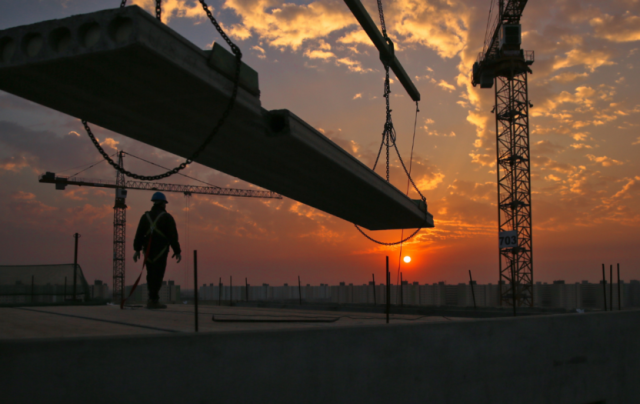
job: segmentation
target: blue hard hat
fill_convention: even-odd
[[[162,201],[163,202],[168,203],[168,202],[165,196],[162,192],[157,192],[155,193],[154,193],[151,199],[151,201],[156,202]]]

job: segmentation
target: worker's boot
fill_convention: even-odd
[[[150,309],[163,309],[167,308],[167,306],[163,304],[159,303],[159,301],[157,300],[153,300],[149,299],[147,304],[147,308]]]

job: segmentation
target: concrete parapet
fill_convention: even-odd
[[[11,340],[0,343],[0,388],[11,403],[51,402],[139,403],[143,402],[166,403],[302,403],[419,403],[529,404],[552,403],[588,404],[604,402],[611,404],[636,402],[640,392],[637,381],[640,370],[640,311],[544,316],[510,319],[476,320],[408,325],[362,326],[328,329],[312,329],[132,337]]]

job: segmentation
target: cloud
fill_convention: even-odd
[[[465,48],[468,38],[468,30],[472,16],[472,8],[468,6],[466,2],[455,0],[404,0],[393,4],[390,19],[394,30],[403,37],[405,43],[414,43],[423,45],[435,50],[440,57],[447,58],[452,58],[457,55]]]
[[[277,48],[289,48],[295,51],[299,49],[305,41],[324,38],[333,32],[338,31],[358,23],[348,9],[339,0],[317,1],[306,4],[283,3],[275,0],[257,0],[253,1],[241,0],[225,0],[224,8],[233,10],[240,19],[239,25],[248,31],[256,35],[270,46]]]
[[[592,18],[589,22],[594,29],[596,37],[603,38],[613,42],[631,42],[640,40],[640,17],[633,15],[628,9],[623,15],[611,15],[603,13],[596,17]]]
[[[598,164],[600,164],[604,167],[609,167],[613,165],[623,165],[623,163],[617,160],[610,158],[606,156],[598,157],[590,154],[586,156],[589,160]]]
[[[261,59],[265,59],[266,57],[266,53],[264,49],[257,45],[253,46],[252,49],[259,52],[257,56],[257,57]]]
[[[370,47],[375,47],[366,33],[363,29],[358,28],[358,29],[349,32],[342,37],[338,38],[336,42],[344,44],[364,45]]]
[[[427,190],[427,191],[436,189],[443,181],[445,177],[444,173],[439,172],[431,175],[426,174],[420,177],[415,179],[416,185],[420,190]]]
[[[354,95],[353,100],[354,100],[362,98],[362,94],[360,93],[358,93]]]
[[[319,59],[326,60],[331,58],[335,58],[336,56],[334,53],[326,51],[320,50],[308,50],[303,54],[311,59]]]
[[[549,154],[556,154],[565,150],[564,146],[559,145],[547,140],[541,140],[531,144],[531,152],[538,155]]]
[[[369,68],[363,68],[361,62],[352,59],[347,57],[336,59],[336,63],[340,65],[345,65],[349,70],[353,72],[362,73],[370,72],[373,70]]]
[[[614,65],[616,63],[610,60],[612,56],[611,52],[598,50],[585,51],[578,49],[574,49],[565,53],[565,57],[555,56],[555,61],[553,65],[553,70],[558,70],[581,65],[585,65],[588,70],[593,73],[598,67],[610,65]]]
[[[437,85],[445,90],[445,91],[452,92],[456,89],[454,85],[450,84],[444,80],[440,80]]]
[[[483,154],[470,153],[469,155],[472,159],[472,163],[478,164],[484,167],[493,167],[496,163],[496,159],[495,155]]]
[[[206,19],[206,15],[199,2],[197,1],[190,2],[182,0],[162,0],[162,18],[163,22],[167,23],[174,18]],[[155,16],[155,10],[156,4],[155,0],[133,0],[129,3],[139,6]],[[212,5],[209,5],[209,9],[213,11]]]
[[[554,81],[561,83],[566,83],[574,81],[578,79],[585,79],[587,78],[589,74],[585,72],[581,73],[571,72],[564,72],[554,76],[549,80]]]

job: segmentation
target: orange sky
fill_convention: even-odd
[[[530,78],[533,212],[534,281],[598,281],[601,263],[621,263],[623,279],[640,279],[638,250],[640,213],[640,171],[635,157],[640,149],[640,89],[635,74],[640,56],[640,2],[636,0],[537,0],[528,3],[522,20],[524,49],[536,51]],[[490,0],[404,0],[384,2],[388,32],[396,45],[397,55],[422,94],[413,164],[416,182],[427,198],[437,228],[425,230],[402,248],[414,260],[401,266],[406,280],[423,282],[466,282],[469,268],[480,283],[498,282],[496,181],[493,91],[471,87],[468,72],[482,46]],[[259,72],[262,104],[267,109],[288,108],[365,163],[373,164],[384,122],[383,71],[377,53],[342,1],[231,0],[211,2],[215,13],[245,54],[244,61]],[[113,192],[86,188],[55,191],[52,185],[37,184],[37,175],[47,170],[69,175],[78,171],[68,169],[100,160],[78,120],[0,91],[0,238],[0,264],[35,264],[72,262],[74,232],[82,233],[80,261],[89,280],[100,279],[111,285]],[[187,216],[187,202],[182,194],[169,194],[169,211],[177,220],[184,250],[199,250],[199,280],[208,283],[233,276],[240,284],[247,276],[251,284],[295,284],[299,274],[303,283],[369,282],[372,272],[382,282],[385,254],[391,257],[392,269],[397,271],[399,248],[382,248],[364,239],[351,224],[291,200],[239,199],[193,196]],[[118,6],[116,0],[26,0],[0,6],[0,29]],[[219,38],[194,1],[173,0],[165,2],[164,16],[170,26],[203,49]],[[408,160],[416,107],[397,83],[392,84],[392,107],[400,152]],[[180,158],[96,127],[95,131],[109,153],[119,148],[166,166],[176,166]],[[138,219],[149,206],[150,193],[131,191],[128,201],[128,284],[140,268],[132,262],[132,239]],[[195,164],[186,173],[218,186],[249,187],[247,183]],[[189,259],[180,264],[170,263],[166,277],[191,286],[191,264]],[[116,174],[104,163],[81,174],[90,178],[113,178]],[[134,171],[155,175],[159,170],[128,157],[125,164]],[[397,160],[392,162],[391,179],[402,190],[407,181]],[[396,240],[400,231],[375,233],[382,240]],[[364,1],[371,15],[376,17],[375,1]],[[139,0],[133,2],[151,9],[152,0]],[[173,177],[170,183],[193,183],[184,178]]]

